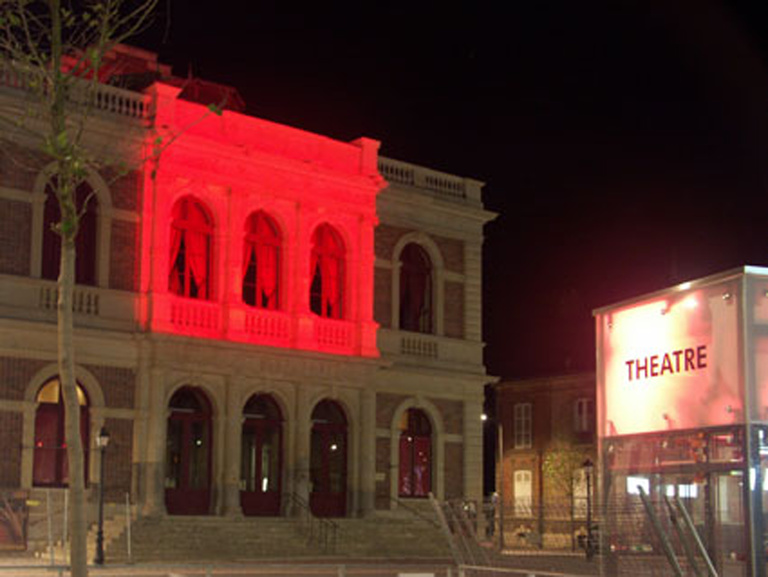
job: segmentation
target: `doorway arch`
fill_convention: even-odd
[[[240,500],[243,514],[251,516],[278,516],[280,511],[282,480],[283,422],[282,412],[272,396],[267,394],[257,394],[250,397],[243,410],[242,440],[241,447],[241,483]]]
[[[310,500],[310,507],[313,514],[320,517],[343,517],[346,513],[347,481],[347,455],[348,441],[347,437],[348,423],[343,409],[337,402],[327,399],[318,402],[311,415],[312,424],[310,458],[310,479],[311,483]]]
[[[165,499],[168,513],[179,515],[207,515],[210,509],[212,466],[212,413],[210,401],[206,395],[199,387],[184,386],[176,391],[170,399],[166,441]]]

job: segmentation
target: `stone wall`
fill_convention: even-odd
[[[30,271],[30,248],[32,213],[32,207],[30,203],[0,199],[0,214],[2,218],[0,222],[0,274],[28,275]]]
[[[23,414],[19,412],[10,412],[0,411],[0,438],[2,442],[0,446],[0,488],[16,488],[20,487],[22,435]]]

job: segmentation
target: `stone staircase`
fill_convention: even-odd
[[[131,562],[177,562],[245,561],[263,559],[309,559],[330,558],[420,559],[451,561],[450,547],[439,526],[434,512],[427,506],[379,512],[370,517],[334,519],[329,520],[336,526],[335,539],[327,539],[331,547],[323,548],[317,539],[310,540],[306,517],[256,517],[170,516],[131,519],[131,559],[128,558],[127,526],[124,508],[114,507],[105,511],[104,532],[105,554],[108,565]],[[52,552],[47,548],[48,527],[46,493],[32,496],[40,504],[30,509],[30,551],[46,557]],[[57,562],[66,562],[69,553],[61,543],[63,532],[63,493],[51,494],[51,509],[53,513],[53,528],[54,554]],[[91,522],[88,536],[88,560],[95,558],[96,524]],[[314,536],[318,536],[320,520],[313,518]]]
[[[191,562],[214,561],[245,561],[257,559],[287,557],[319,557],[323,553],[317,546],[309,544],[306,536],[301,532],[298,520],[291,518],[230,518],[203,516],[168,516],[164,517],[139,519],[131,525],[131,561],[138,562],[162,561],[167,562],[182,561]],[[127,534],[124,529],[116,535],[112,533],[105,541],[105,555],[109,563],[123,563],[128,561]]]
[[[333,519],[339,525],[339,531],[337,552],[344,556],[356,558],[414,559],[429,559],[450,561],[451,557],[450,547],[440,528],[431,521],[423,518],[403,515],[380,515],[374,518],[356,519]]]

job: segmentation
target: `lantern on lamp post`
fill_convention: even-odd
[[[98,507],[98,527],[96,541],[96,551],[94,561],[96,565],[104,565],[104,547],[103,524],[104,488],[105,451],[110,439],[109,434],[106,429],[102,427],[96,440],[100,453],[100,467],[99,484]]]

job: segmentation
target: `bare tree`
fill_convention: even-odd
[[[106,161],[103,155],[89,151],[83,140],[93,111],[105,55],[117,44],[138,33],[148,24],[159,0],[94,0],[62,5],[61,0],[0,0],[0,56],[3,74],[14,77],[21,96],[14,110],[5,112],[0,119],[3,133],[22,136],[50,160],[54,167],[50,185],[58,202],[61,218],[54,228],[61,238],[61,256],[58,280],[58,354],[59,376],[65,410],[65,440],[67,449],[71,511],[70,520],[70,564],[73,577],[87,576],[86,540],[87,532],[84,467],[84,450],[80,435],[80,418],[75,377],[75,355],[73,339],[73,292],[75,281],[75,242],[82,217],[88,206],[88,198],[79,208],[74,193],[90,171],[103,168]]]

